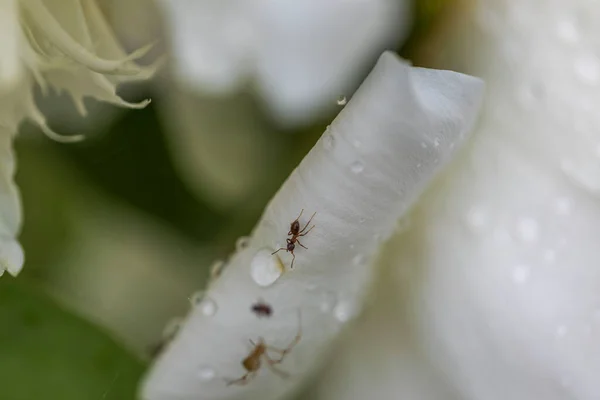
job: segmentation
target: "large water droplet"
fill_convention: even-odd
[[[530,274],[530,267],[525,265],[517,265],[513,270],[512,274],[513,280],[514,282],[518,284],[522,284],[526,283],[529,278]]]
[[[346,96],[341,96],[337,99],[337,103],[339,106],[343,106],[347,104],[347,100]]]
[[[364,169],[364,165],[359,161],[354,161],[351,165],[350,167],[352,172],[356,174],[362,173]]]
[[[587,54],[579,57],[575,59],[574,69],[577,76],[583,83],[588,84],[597,84],[600,79],[600,63],[597,57],[592,54]]]
[[[203,299],[197,306],[200,310],[203,315],[208,316],[214,316],[216,313],[218,309],[216,302],[208,297],[205,296]]]
[[[284,271],[284,267],[280,259],[277,255],[270,255],[274,250],[262,249],[256,253],[251,261],[250,268],[250,273],[254,282],[263,287],[269,286],[276,282],[283,273]]]
[[[518,221],[517,226],[519,236],[523,242],[533,242],[537,240],[538,236],[538,232],[539,230],[537,221],[535,219],[526,217],[528,218],[523,218]]]
[[[205,381],[209,381],[215,378],[216,377],[216,373],[214,369],[208,366],[202,366],[198,368],[198,376],[201,380]]]
[[[240,251],[248,247],[248,246],[250,242],[250,237],[246,236],[241,236],[243,237],[239,237],[236,242],[236,251]]]
[[[341,301],[334,307],[333,314],[338,321],[343,323],[348,321],[355,317],[358,311],[355,303],[351,301]]]

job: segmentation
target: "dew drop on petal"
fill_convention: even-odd
[[[284,271],[284,267],[280,259],[277,254],[271,255],[274,250],[262,249],[256,253],[251,261],[250,268],[250,274],[255,283],[262,287],[266,287],[271,285],[277,281]]]
[[[328,313],[332,311],[335,305],[336,305],[337,299],[334,293],[330,292],[325,292],[321,297],[320,304],[319,302],[319,307],[320,311],[324,313]]]
[[[356,174],[363,172],[364,168],[364,166],[362,162],[358,161],[354,161],[351,165],[350,167],[352,172]]]
[[[421,142],[421,147],[425,149],[426,148],[428,147],[426,143],[425,142]]]
[[[248,247],[248,246],[250,242],[250,237],[246,236],[241,236],[243,237],[239,237],[236,242],[236,251],[240,251]]]
[[[332,150],[334,146],[335,142],[334,136],[329,132],[329,129],[327,129],[323,138],[323,145],[326,150]]]
[[[201,290],[193,293],[189,298],[189,300],[192,306],[196,306],[200,304],[202,301],[204,297],[205,293],[205,291]]]
[[[468,227],[474,230],[479,230],[484,227],[487,223],[488,219],[487,213],[479,207],[472,207],[468,212],[466,216],[466,220]]]
[[[524,265],[517,265],[513,270],[512,275],[513,281],[518,284],[522,284],[526,283],[529,278],[530,274],[530,269],[528,266]]]
[[[177,317],[172,319],[168,322],[163,330],[162,335],[163,339],[169,339],[175,336],[180,329],[183,322],[183,320],[181,317]]]
[[[341,301],[334,307],[333,312],[334,317],[340,322],[344,323],[349,321],[356,315],[358,310],[356,306],[353,302],[349,301]]]
[[[203,315],[208,316],[213,316],[217,313],[218,307],[215,301],[207,297],[204,297],[203,299],[197,306],[200,310]]]
[[[518,221],[517,226],[519,236],[523,242],[533,242],[537,240],[538,236],[538,230],[539,232],[538,224],[536,220],[532,218],[523,218]]]
[[[214,369],[208,366],[201,366],[198,370],[198,376],[201,380],[205,381],[209,381],[215,378],[216,377],[216,373]]]
[[[346,105],[347,104],[347,100],[346,96],[340,96],[337,100],[337,105],[342,106]]]
[[[364,254],[358,254],[353,258],[352,263],[356,266],[363,265],[365,262],[366,258]]]
[[[355,139],[353,141],[352,139],[352,144],[354,147],[358,149],[359,148],[363,145],[362,144],[359,140]]]
[[[434,147],[438,147],[440,144],[440,139],[436,137],[434,140]]]

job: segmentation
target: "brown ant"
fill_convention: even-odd
[[[291,253],[293,257],[292,262],[289,268],[293,268],[293,266],[295,259],[294,248],[295,250],[295,243],[297,243],[304,248],[307,249],[299,240],[299,238],[308,234],[315,226],[314,224],[309,230],[305,232],[306,229],[316,214],[316,212],[314,213],[304,227],[300,231],[300,226],[299,219],[303,213],[304,209],[302,209],[300,214],[290,225],[290,229],[288,233],[291,238],[286,238],[286,246],[279,249],[272,253],[272,256],[281,250],[284,250]]]
[[[269,317],[272,315],[273,311],[272,307],[267,303],[266,304],[263,300],[259,300],[259,301],[252,305],[251,309],[259,318],[262,317]]]
[[[240,378],[232,380],[226,380],[227,386],[234,385],[244,385],[254,378],[260,369],[264,358],[268,367],[276,374],[285,379],[289,377],[288,373],[275,367],[275,365],[282,363],[286,357],[299,342],[301,338],[301,318],[300,311],[298,311],[298,318],[299,324],[298,331],[295,337],[285,349],[281,349],[267,345],[263,338],[259,337],[258,343],[249,340],[253,347],[250,353],[242,360],[241,364],[247,372]],[[275,359],[268,354],[269,351],[279,354],[279,358]]]

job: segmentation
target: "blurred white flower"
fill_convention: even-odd
[[[456,15],[427,50],[430,63],[483,77],[487,85],[486,101],[474,141],[440,183],[424,197],[412,219],[412,229],[393,240],[386,255],[388,274],[369,316],[338,351],[341,356],[327,366],[318,393],[310,398],[333,400],[365,397],[374,393],[382,400],[399,398],[485,400],[569,399],[588,400],[600,398],[600,248],[600,112],[600,9],[595,1],[480,0],[477,6]],[[370,353],[365,349],[367,345],[375,347]]]
[[[284,184],[268,206],[251,236],[238,241],[237,248],[218,278],[213,280],[184,322],[181,331],[157,361],[142,387],[142,397],[147,400],[234,399],[258,398],[268,400],[283,398],[299,387],[303,380],[315,372],[343,328],[360,313],[377,270],[371,263],[383,243],[398,227],[398,219],[414,204],[437,173],[445,167],[465,141],[479,108],[484,86],[479,79],[453,72],[412,68],[391,53],[384,53],[370,75],[318,142]],[[296,217],[306,230],[292,253],[283,249],[273,256],[274,251],[285,245],[290,225]],[[266,354],[241,365],[261,338],[265,344],[285,351],[268,348]],[[260,319],[252,311],[252,305],[259,300],[272,306],[272,316]],[[244,376],[243,386],[228,386],[227,382]],[[280,378],[289,373],[289,380]]]
[[[363,72],[369,68],[382,50],[398,47],[408,30],[410,18],[410,1],[404,0],[286,0],[282,1],[260,0],[161,0],[161,4],[169,22],[177,75],[182,86],[206,92],[225,93],[237,90],[251,79],[276,119],[285,124],[310,123],[315,116],[320,116],[336,107],[336,99],[354,89]]]
[[[155,68],[142,68],[132,62],[150,50],[147,46],[127,56],[94,1],[70,0],[8,0],[0,2],[0,50],[2,54],[0,61],[0,136],[2,140],[2,157],[0,162],[1,188],[3,194],[0,206],[0,275],[7,269],[13,276],[19,273],[24,261],[23,251],[15,238],[20,228],[21,220],[21,207],[17,189],[13,180],[15,165],[12,149],[12,140],[21,122],[26,119],[34,121],[49,137],[62,142],[80,141],[81,136],[64,137],[57,134],[48,127],[44,117],[35,105],[33,91],[36,82],[45,94],[51,86],[57,91],[65,91],[71,95],[79,112],[85,116],[86,109],[82,98],[87,96],[124,107],[141,108],[148,104],[149,99],[138,103],[127,102],[116,94],[116,86],[121,82],[148,78]]]

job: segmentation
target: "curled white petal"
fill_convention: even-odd
[[[374,272],[369,263],[381,243],[391,235],[398,219],[418,197],[428,183],[462,143],[476,115],[482,95],[482,83],[478,79],[451,72],[412,68],[390,53],[384,53],[373,71],[321,139],[292,174],[269,205],[245,247],[234,254],[218,279],[212,282],[206,293],[208,301],[215,302],[209,314],[204,308],[195,308],[188,316],[178,336],[158,360],[144,382],[141,397],[149,400],[190,399],[276,399],[293,390],[317,366],[344,325],[359,313]],[[291,256],[282,250],[277,255],[288,269],[269,287],[260,286],[253,280],[250,267],[254,257],[263,257],[263,248],[275,250],[284,244],[290,224],[304,208],[300,223],[305,224],[314,212],[314,229],[301,240],[307,249],[296,246],[294,268],[290,270]],[[246,386],[227,386],[225,380],[239,378],[245,373],[241,363],[253,346],[248,342],[262,337],[271,346],[285,348],[297,333],[299,321],[302,328],[302,339],[279,367],[292,375],[289,379],[282,379],[264,366]],[[272,317],[259,319],[250,308],[259,298],[273,306]]]

